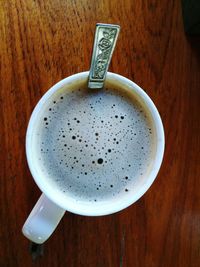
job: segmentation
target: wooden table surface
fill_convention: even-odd
[[[200,267],[200,107],[200,38],[186,37],[183,27],[181,1],[165,0],[161,1],[145,0],[132,1],[128,0],[79,1],[49,0],[1,0],[0,5],[0,125],[1,134],[0,161],[1,165],[0,188],[0,267],[56,266],[81,267]],[[102,217],[85,217],[67,213],[50,239],[42,247],[34,247],[21,233],[21,228],[25,220],[41,193],[30,175],[25,156],[25,135],[28,121],[34,107],[43,94],[54,84],[69,75],[89,69],[95,26],[97,22],[120,24],[121,30],[110,68],[110,71],[118,73],[132,80],[144,88],[157,106],[163,120],[166,138],[166,147],[164,159],[159,175],[150,190],[137,202],[125,210],[116,214]]]

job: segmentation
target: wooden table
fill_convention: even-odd
[[[0,267],[44,266],[93,267],[195,267],[200,266],[200,118],[200,39],[193,37],[187,37],[184,33],[180,1],[166,0],[160,1],[140,0],[136,1],[126,0],[80,1],[48,0],[1,0],[0,5],[0,60],[1,64],[0,91],[0,136],[1,140],[0,155],[1,168],[0,183]],[[25,135],[28,121],[34,107],[42,95],[54,84],[68,75],[89,69],[93,38],[96,22],[113,23],[121,25],[121,31],[109,70],[125,76],[139,84],[150,96],[158,108],[164,123],[166,139],[166,149],[163,163],[156,181],[147,193],[137,202],[125,210],[113,215],[96,218],[79,216],[67,213],[50,239],[41,247],[30,246],[30,242],[21,234],[21,228],[27,216],[41,193],[31,177],[25,157]]]

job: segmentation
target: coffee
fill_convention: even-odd
[[[155,141],[154,130],[148,112],[138,101],[131,92],[123,91],[123,89],[106,88],[102,90],[91,90],[86,87],[80,87],[72,90],[62,90],[53,95],[40,113],[40,117],[33,133],[34,143],[34,152],[37,157],[37,165],[49,183],[61,193],[79,201],[90,202],[95,202],[111,200],[117,198],[121,195],[131,193],[132,189],[140,178],[145,176],[150,168],[155,148]]]

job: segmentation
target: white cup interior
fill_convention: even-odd
[[[29,168],[35,181],[39,187],[46,195],[50,199],[58,205],[67,210],[76,214],[94,216],[105,215],[117,212],[127,207],[136,201],[146,192],[153,182],[157,175],[162,161],[164,150],[164,132],[162,122],[158,112],[153,102],[143,90],[137,85],[123,76],[108,72],[105,84],[105,86],[111,87],[122,88],[133,94],[137,101],[141,103],[144,108],[148,110],[154,130],[155,142],[155,148],[153,157],[151,167],[147,169],[143,177],[140,177],[134,185],[134,188],[129,192],[119,196],[112,201],[88,202],[79,201],[67,195],[63,195],[59,190],[52,186],[52,185],[41,171],[36,161],[37,156],[34,148],[37,141],[34,134],[35,128],[38,122],[38,117],[42,112],[44,108],[52,98],[52,96],[64,90],[85,86],[87,83],[89,72],[82,72],[69,77],[61,81],[48,90],[38,103],[33,112],[30,119],[27,131],[26,140],[26,151]]]

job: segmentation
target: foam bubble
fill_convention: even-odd
[[[77,199],[87,201],[99,201],[111,198],[115,198],[119,194],[130,192],[137,178],[145,174],[144,169],[150,160],[153,152],[152,148],[153,132],[148,115],[138,103],[134,102],[125,96],[120,95],[116,90],[108,89],[95,92],[80,88],[71,92],[67,92],[53,99],[41,117],[40,127],[37,132],[38,136],[38,159],[42,170],[55,187],[64,193],[68,194]]]

